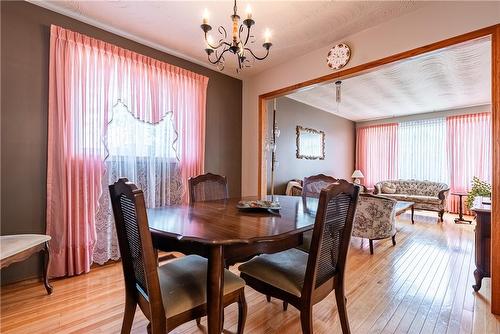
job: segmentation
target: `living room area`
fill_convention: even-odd
[[[486,37],[476,39],[384,65],[359,74],[307,86],[267,101],[267,128],[264,154],[266,173],[267,193],[279,195],[302,195],[303,188],[319,186],[311,183],[310,176],[319,175],[349,179],[361,185],[364,193],[377,195],[411,203],[418,216],[422,210],[434,212],[438,222],[442,222],[445,215],[460,215],[456,223],[469,223],[475,196],[489,197],[488,191],[491,187],[491,40]]]
[[[265,94],[266,119],[263,156],[267,194],[310,197],[328,184],[343,178],[352,180],[362,188],[353,225],[351,249],[356,255],[356,264],[368,271],[362,260],[378,267],[384,260],[401,263],[396,280],[402,283],[389,286],[402,295],[386,306],[397,319],[399,312],[408,312],[404,316],[413,330],[421,320],[416,314],[432,310],[444,317],[450,316],[447,307],[452,309],[479,304],[470,299],[471,285],[476,292],[489,294],[488,269],[474,266],[474,249],[483,265],[489,258],[489,233],[481,244],[474,241],[485,237],[481,232],[484,228],[483,214],[490,215],[492,171],[491,148],[491,40],[485,36],[382,65],[359,73],[290,87],[289,93],[279,89],[276,97],[270,98]],[[450,257],[448,252],[457,252],[458,258]],[[419,248],[423,252],[419,255],[411,254]],[[407,306],[411,299],[418,306]],[[418,276],[416,280],[408,279],[412,275]],[[402,326],[403,332],[411,328]]]

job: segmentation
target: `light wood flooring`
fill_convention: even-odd
[[[473,225],[454,225],[452,215],[446,215],[445,223],[438,223],[434,213],[416,212],[416,224],[411,225],[408,213],[401,216],[398,222],[397,246],[392,247],[390,239],[375,242],[375,254],[370,256],[367,240],[353,238],[349,255],[346,285],[350,325],[353,333],[500,333],[500,318],[491,315],[489,301],[490,279],[483,279],[483,288],[476,294],[472,290],[474,264]],[[77,277],[53,281],[54,293],[48,297],[41,283],[30,281],[1,288],[1,308],[0,333],[119,333],[122,319],[124,290],[120,263],[94,269],[88,274]],[[285,313],[277,299],[267,304],[265,297],[247,287],[248,316],[245,333],[301,333],[298,312],[291,306]],[[314,307],[314,333],[341,333],[336,308],[334,294]],[[236,306],[225,309],[225,333],[235,333],[237,319]],[[177,328],[173,333],[205,333],[206,317],[201,327],[197,327],[194,321]],[[132,333],[145,333],[146,321],[142,313],[137,311]]]

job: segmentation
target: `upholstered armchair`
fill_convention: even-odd
[[[373,240],[392,238],[393,245],[396,245],[395,236],[396,232],[395,219],[395,208],[397,201],[393,199],[369,194],[360,194],[359,196],[356,214],[354,219],[352,236],[369,239],[370,253],[373,254]]]

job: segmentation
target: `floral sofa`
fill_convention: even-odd
[[[401,201],[409,201],[415,203],[414,208],[416,209],[434,211],[438,212],[440,220],[443,221],[443,215],[446,210],[447,197],[449,193],[449,186],[444,183],[433,182],[429,181],[409,180],[390,180],[380,182],[375,185],[374,194],[378,194]]]

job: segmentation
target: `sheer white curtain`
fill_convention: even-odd
[[[147,208],[177,204],[182,203],[183,188],[176,147],[177,135],[172,122],[172,113],[168,113],[159,123],[153,124],[136,119],[123,103],[119,102],[113,108],[111,120],[108,127],[107,143],[109,155],[105,162],[106,170],[103,179],[103,192],[99,202],[99,209],[96,216],[96,242],[93,255],[94,262],[102,264],[111,259],[116,261],[120,257],[112,211],[107,185],[112,184],[122,177],[126,177],[144,191]]]
[[[436,118],[432,119],[405,122],[399,123],[398,140],[398,178],[403,179],[414,179],[448,183],[449,177],[447,162],[446,139],[446,118]]]

